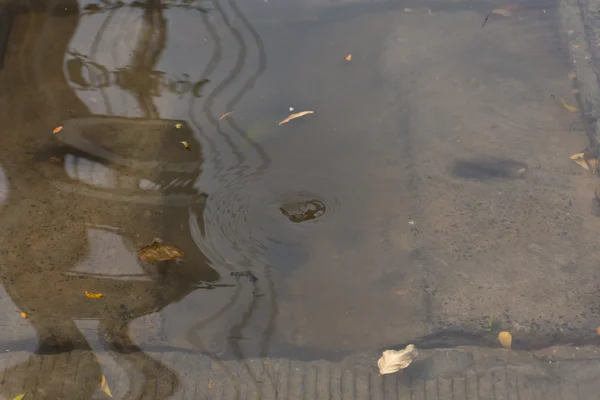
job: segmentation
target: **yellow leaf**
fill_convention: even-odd
[[[352,59],[352,54],[349,54],[345,57],[346,61],[351,61]]]
[[[505,331],[503,331],[498,334],[498,338],[503,347],[507,349],[511,349],[512,343],[512,336],[509,332]]]
[[[101,382],[101,390],[111,398],[113,398],[109,387],[106,381],[106,379],[104,375],[102,375]]]
[[[564,108],[573,113],[580,113],[580,109],[578,107],[569,105],[564,98],[561,98],[561,102],[564,107]]]
[[[584,158],[584,153],[577,153],[570,156],[571,161],[572,160],[576,160],[577,159]]]
[[[23,312],[20,313],[22,314],[20,314],[23,319],[27,319],[28,317],[27,313]]]
[[[175,123],[175,128],[177,129],[181,129],[182,125],[181,123],[177,123],[176,125]]]
[[[137,254],[139,259],[142,261],[151,262],[160,261],[164,261],[180,259],[184,257],[184,253],[180,250],[175,247],[161,243],[161,242],[156,241],[151,244],[146,246],[139,250]]]
[[[233,111],[229,112],[227,112],[221,115],[219,119],[220,120],[224,119],[225,118],[233,113]]]
[[[584,153],[576,153],[571,156],[570,159],[574,161],[583,168],[588,171],[590,170],[588,163],[589,162],[586,162]],[[587,160],[590,161],[592,160]]]
[[[98,299],[103,297],[103,294],[101,293],[94,293],[86,291],[85,292],[85,296],[91,299]]]
[[[20,394],[13,398],[13,400],[21,400],[25,397],[26,393],[21,393],[23,394]]]
[[[417,356],[418,352],[414,345],[410,344],[403,350],[398,351],[394,350],[387,350],[383,352],[381,357],[378,361],[378,364],[380,375],[393,373],[408,367]]]
[[[279,126],[280,126],[294,119],[301,117],[305,115],[312,114],[315,112],[313,111],[303,111],[301,112],[292,114],[285,119],[280,122],[279,121]]]
[[[579,160],[575,160],[576,163],[581,166],[586,170],[588,171],[590,170],[589,167],[585,161],[586,160],[581,159]]]
[[[191,151],[191,149],[187,141],[182,141],[178,142],[181,143],[187,151]]]

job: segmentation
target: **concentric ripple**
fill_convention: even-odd
[[[209,194],[204,215],[205,236],[198,241],[207,255],[217,261],[247,268],[260,267],[272,264],[274,254],[290,259],[302,256],[304,247],[308,240],[329,227],[339,215],[341,208],[336,192],[336,184],[329,179],[318,174],[307,174],[303,171],[267,172],[263,174],[255,174],[232,180],[213,193]]]

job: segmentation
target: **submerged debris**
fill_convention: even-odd
[[[380,375],[388,374],[396,372],[402,369],[407,368],[418,355],[418,351],[414,345],[410,344],[403,350],[398,351],[394,350],[387,350],[383,352],[381,357],[378,361],[378,366]]]
[[[235,272],[231,272],[230,275],[236,277],[247,277],[249,281],[253,283],[258,281],[258,278],[253,274],[249,271],[233,271]]]
[[[155,242],[140,249],[137,253],[138,258],[142,261],[148,262],[152,262],[174,260],[180,259],[184,257],[184,253],[180,250],[173,246],[167,245],[159,241],[155,241]]]

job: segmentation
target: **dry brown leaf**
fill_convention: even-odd
[[[20,394],[13,398],[13,400],[21,400],[25,397],[26,393],[21,393],[23,394]]]
[[[404,8],[404,12],[409,13],[413,11],[413,9],[409,8]]]
[[[233,113],[233,111],[229,112],[227,112],[221,115],[219,119],[220,120],[224,119],[225,118]]]
[[[345,57],[346,61],[351,61],[352,59],[352,54],[349,54]]]
[[[98,299],[103,297],[103,294],[101,293],[94,293],[86,291],[85,292],[85,296],[91,299]]]
[[[59,125],[53,129],[52,133],[54,134],[58,134],[59,133],[63,130],[64,126],[64,125],[60,124],[62,125]]]
[[[580,109],[578,107],[569,105],[564,98],[561,98],[561,102],[564,108],[573,113],[580,113]]]
[[[574,71],[570,71],[568,75],[568,77],[570,80],[574,80],[576,77],[576,75]]]
[[[24,312],[21,312],[20,314],[23,319],[27,319],[28,318],[28,314]]]
[[[414,345],[410,344],[403,350],[398,351],[394,350],[387,350],[383,352],[381,357],[378,361],[379,373],[381,375],[393,373],[408,367],[417,356],[418,352]]]
[[[315,112],[313,111],[304,111],[300,112],[292,114],[285,119],[280,122],[279,123],[278,125],[280,126],[294,119],[299,118],[305,115],[312,114]]]
[[[503,331],[498,334],[498,338],[503,347],[507,349],[511,349],[512,343],[512,336],[509,332],[505,331]]]
[[[413,290],[409,289],[399,289],[395,291],[396,294],[402,296],[407,294],[411,292]]]
[[[179,143],[181,143],[187,151],[191,151],[191,149],[187,141],[179,141]]]
[[[164,261],[180,259],[184,257],[184,253],[180,250],[175,247],[158,242],[154,242],[151,244],[146,246],[139,250],[137,254],[139,259],[143,261],[149,262]]]
[[[499,15],[506,17],[509,17],[513,15],[514,14],[510,11],[505,9],[495,9],[490,13],[494,14]]]
[[[101,382],[101,390],[111,398],[113,398],[112,394],[108,385],[106,379],[104,375],[102,375]]]
[[[208,388],[211,389],[212,389],[214,385],[214,381],[212,380],[210,380],[208,384]]]
[[[597,333],[600,337],[600,327],[597,327]]]

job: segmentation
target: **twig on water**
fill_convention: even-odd
[[[483,22],[482,27],[483,28],[487,22],[492,12],[492,10],[490,10],[487,14]]]

